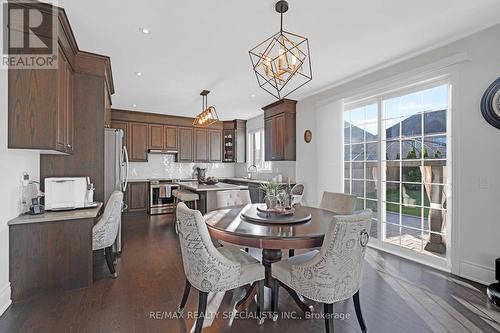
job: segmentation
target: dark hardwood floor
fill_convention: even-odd
[[[178,241],[169,215],[150,217],[142,214],[123,218],[125,244],[122,256],[118,261],[119,278],[111,280],[102,256],[95,259],[94,287],[38,297],[25,302],[12,305],[0,318],[0,332],[172,332],[189,333],[194,323],[191,313],[197,310],[197,294],[191,293],[183,320],[165,318],[166,313],[175,313],[182,295],[184,284],[184,277]],[[488,302],[483,286],[434,270],[400,258],[369,249],[367,253],[361,290],[361,305],[369,332],[500,332],[500,309]],[[203,332],[324,332],[323,319],[287,319],[282,317],[276,323],[269,319],[260,327],[254,319],[228,319],[223,317],[232,312],[234,305],[244,294],[244,289],[219,295],[222,300],[219,310],[220,316]],[[360,332],[351,300],[333,306],[335,311],[341,319],[335,320],[335,332]],[[285,292],[280,292],[279,310],[292,311],[295,317],[301,317],[301,313]],[[312,303],[316,311],[322,311],[322,306]]]

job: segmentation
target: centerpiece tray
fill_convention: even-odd
[[[303,223],[311,220],[311,214],[305,209],[300,208],[283,212],[274,210],[272,211],[268,210],[265,204],[260,205],[253,205],[248,207],[248,209],[244,210],[241,214],[242,219],[251,222],[261,223],[268,224],[286,224]]]
[[[269,216],[282,216],[293,215],[295,211],[295,209],[294,208],[288,209],[278,208],[270,209],[266,207],[268,206],[257,206],[257,211],[260,213],[266,214]]]

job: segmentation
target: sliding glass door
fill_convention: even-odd
[[[375,212],[371,232],[373,244],[389,248],[398,253],[398,249],[409,255],[416,253],[446,259],[448,219],[447,209],[449,188],[449,104],[450,88],[447,83],[437,83],[431,86],[423,86],[377,97],[361,103],[346,105],[344,115],[344,191],[358,196],[357,209],[370,208]]]

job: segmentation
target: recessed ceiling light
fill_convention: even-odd
[[[134,108],[138,106],[136,104],[132,104],[132,108],[133,106]]]
[[[142,72],[135,72],[135,75],[138,76],[142,76],[143,75]]]
[[[254,98],[257,96],[255,94],[250,94],[252,95],[249,97]]]
[[[152,32],[148,29],[146,28],[142,28],[142,27],[138,29],[144,34],[149,34]]]

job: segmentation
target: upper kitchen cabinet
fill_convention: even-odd
[[[205,129],[195,128],[194,132],[195,154],[195,160],[199,162],[209,162],[209,152],[210,148],[209,139],[209,131]]]
[[[235,120],[231,121],[223,121],[223,162],[231,162],[244,163],[246,160],[246,120]]]
[[[112,120],[111,124],[113,128],[119,128],[124,130],[129,153],[130,161],[143,162],[148,161],[148,153],[175,154],[177,162],[221,162],[223,157],[222,140],[222,122],[218,122],[209,128],[195,128],[192,126],[193,118],[132,111],[113,109],[111,113]]]
[[[221,162],[222,160],[222,132],[219,130],[209,130],[209,155],[209,161],[212,162]]]
[[[173,126],[164,126],[164,149],[171,150],[177,150],[178,148],[178,131],[177,127]]]
[[[194,132],[195,150],[195,158],[194,158],[196,162],[222,162],[222,131],[209,129],[195,128]]]
[[[129,124],[129,131],[128,135],[129,145],[129,160],[133,162],[148,162],[148,153],[147,149],[148,145],[148,124],[140,123],[135,123],[133,122]]]
[[[265,134],[265,161],[295,161],[296,157],[296,105],[297,101],[285,99],[282,99],[263,108],[264,112]]]
[[[163,150],[166,152],[176,152],[178,148],[177,143],[177,127],[173,126],[168,126],[160,124],[149,124],[149,149],[158,150]]]
[[[153,124],[149,124],[149,146],[148,144],[149,149],[163,149],[164,143],[164,127],[163,125]]]
[[[179,134],[179,143],[178,162],[191,162],[194,160],[193,141],[193,136],[194,138],[193,132],[194,132],[193,128],[180,127],[178,128]]]
[[[51,5],[39,3],[24,3],[16,5],[28,8],[35,8],[41,12],[43,16],[53,16],[52,21],[59,23],[58,35],[54,36],[48,33],[40,32],[47,43],[52,43],[57,39],[57,69],[30,69],[18,68],[10,66],[8,70],[8,147],[18,149],[34,149],[39,150],[43,153],[73,153],[74,128],[73,121],[73,87],[75,63],[75,58],[79,52],[67,18],[63,10],[53,11]],[[12,24],[10,29],[16,29],[16,25]],[[25,34],[30,33],[26,31],[18,31]]]
[[[69,22],[63,9],[42,2],[26,2],[10,4],[28,9],[35,9],[45,17],[50,17],[52,22],[58,25],[56,35],[51,35],[52,29],[42,29],[36,33],[47,43],[53,43],[57,49],[56,69],[35,68],[29,69],[9,67],[8,72],[8,147],[15,149],[28,149],[37,150],[45,154],[74,154],[78,145],[82,148],[88,145],[76,132],[77,127],[88,126],[93,120],[78,124],[76,113],[88,104],[94,103],[99,117],[96,121],[102,129],[106,124],[106,109],[110,109],[111,101],[111,96],[114,92],[109,57],[86,52],[79,50]],[[96,76],[94,86],[86,85],[87,75]],[[12,23],[11,28],[15,30],[18,25]],[[98,94],[93,94],[93,89],[99,89]],[[79,99],[84,94],[84,101]],[[25,34],[30,32],[18,31]],[[95,83],[100,80],[99,84]]]

